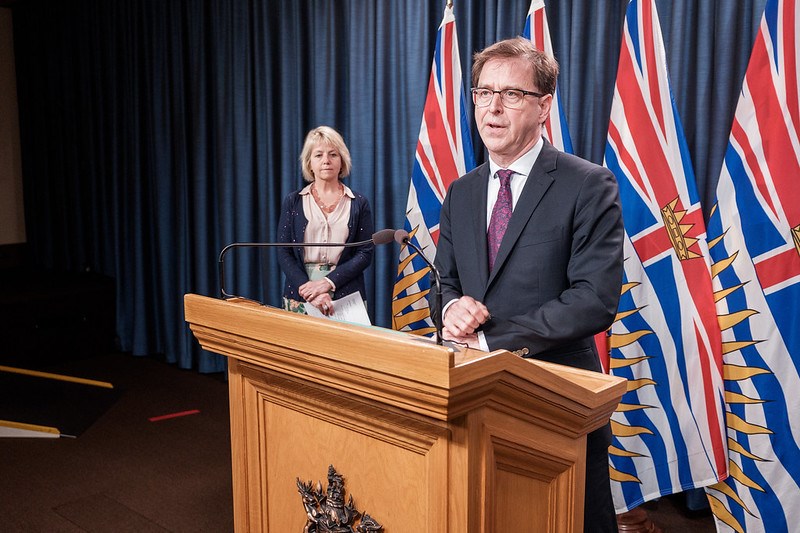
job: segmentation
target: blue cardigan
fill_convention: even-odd
[[[366,299],[364,271],[372,261],[374,245],[370,243],[364,246],[344,248],[337,265],[327,276],[335,285],[334,300],[358,291]],[[308,223],[303,210],[303,201],[299,189],[283,199],[278,230],[278,242],[303,242],[306,227]],[[304,301],[298,292],[299,286],[309,281],[304,264],[304,249],[300,247],[294,248],[282,247],[277,250],[279,265],[285,276],[283,297],[299,301]],[[357,242],[371,239],[374,232],[374,226],[369,202],[363,195],[353,192],[355,197],[351,202],[347,242]]]

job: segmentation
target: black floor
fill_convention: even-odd
[[[175,367],[153,359],[114,354],[85,360],[72,361],[45,370],[113,383],[118,393],[116,400],[86,429],[75,438],[41,439],[0,437],[0,532],[114,532],[229,532],[233,530],[228,399],[226,383],[221,375],[203,375]],[[684,509],[682,494],[645,504],[651,519],[666,533],[683,532],[715,532],[713,521],[707,512],[693,515]],[[152,422],[149,418],[195,410],[200,413]]]
[[[227,386],[221,375],[209,376],[179,369],[156,360],[115,354],[66,364],[46,370],[113,383],[119,394],[115,402],[91,425],[76,438],[0,438],[1,475],[0,480],[0,532],[233,532],[229,425]],[[197,414],[152,422],[148,418],[199,409]]]
[[[664,533],[715,533],[716,529],[713,518],[709,509],[699,510],[691,510],[687,507],[684,494],[677,494],[665,497],[655,501],[647,502],[641,506],[648,514],[653,523]]]

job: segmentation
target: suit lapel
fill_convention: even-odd
[[[550,172],[555,169],[558,150],[553,147],[545,140],[541,151],[533,167],[514,210],[505,233],[495,261],[495,266],[488,279],[487,290],[505,262],[533,213],[547,190],[553,182]]]
[[[476,237],[475,248],[477,252],[475,258],[478,268],[478,272],[481,284],[485,287],[489,276],[488,267],[488,246],[486,237],[487,233],[487,224],[486,220],[487,206],[487,197],[489,173],[489,164],[485,163],[478,171],[478,175],[480,186],[473,188],[470,203],[470,208],[474,214],[472,218],[474,226],[473,233]]]

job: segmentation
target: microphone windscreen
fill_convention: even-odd
[[[395,230],[391,229],[384,229],[377,232],[372,235],[372,240],[373,244],[378,245],[386,244],[392,242],[395,237]]]
[[[409,241],[409,236],[408,232],[403,229],[399,229],[393,233],[393,237],[396,242],[400,244],[405,244]]]

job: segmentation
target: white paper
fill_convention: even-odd
[[[310,303],[305,303],[304,307],[308,315],[321,318],[328,318],[339,321],[365,325],[371,325],[367,310],[360,292],[356,292],[337,300],[333,300],[333,313],[327,316]]]

